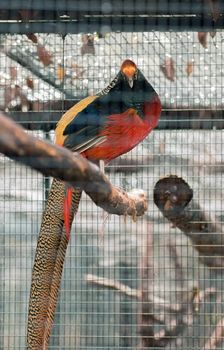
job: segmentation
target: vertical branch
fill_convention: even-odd
[[[171,240],[167,243],[168,251],[169,249],[169,254],[174,264],[175,270],[175,281],[180,285],[182,290],[183,290],[185,282],[185,276],[182,264],[181,265],[180,257],[177,250],[175,243]]]
[[[144,236],[142,242],[142,256],[140,268],[141,280],[141,297],[142,295],[141,304],[141,309],[139,317],[139,332],[141,336],[141,340],[140,349],[149,348],[154,346],[154,324],[155,320],[153,311],[154,305],[152,300],[150,300],[149,296],[152,292],[153,276],[153,249],[152,224],[142,223],[145,225]]]
[[[218,323],[215,328],[211,336],[205,344],[203,350],[213,350],[217,349],[217,345],[218,347],[220,343],[223,342],[224,338],[224,318],[222,318]],[[220,348],[221,350],[221,347]]]
[[[131,328],[130,324],[131,324],[130,320],[131,316],[131,307],[132,307],[128,301],[130,300],[128,296],[124,294],[123,293],[123,297],[120,300],[120,346],[126,348],[127,348],[131,347],[132,343],[132,337]],[[123,282],[130,280],[131,275],[130,266],[127,262],[121,262],[120,268],[121,266],[120,275],[120,280]]]

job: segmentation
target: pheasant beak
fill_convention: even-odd
[[[129,83],[130,88],[133,88],[134,82],[134,81],[133,77],[128,78],[127,76],[128,85]]]

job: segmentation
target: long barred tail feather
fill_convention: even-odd
[[[64,225],[61,239],[57,254],[53,276],[51,285],[51,289],[49,297],[48,312],[46,320],[44,338],[44,348],[48,349],[48,345],[52,327],[53,323],[54,315],[57,303],[58,296],[63,268],[67,246],[69,241],[66,230],[65,225]],[[68,231],[70,236],[71,227],[74,216],[77,212],[79,204],[81,197],[81,191],[77,189],[75,190],[69,187],[69,192],[71,195],[71,205],[69,209],[68,222]]]
[[[66,236],[68,242],[70,238],[70,217],[72,209],[72,202],[73,188],[69,187],[67,187],[65,191],[64,206],[64,221]]]
[[[49,196],[43,216],[42,223],[38,240],[35,258],[32,275],[32,281],[30,295],[28,318],[27,337],[27,349],[32,350],[48,349],[48,344],[54,316],[63,267],[68,241],[66,235],[64,220],[64,196],[66,184],[59,180],[54,179],[51,188]],[[69,230],[74,217],[77,211],[81,196],[81,190],[74,190],[72,194],[72,199],[71,210],[69,220]]]

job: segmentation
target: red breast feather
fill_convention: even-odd
[[[103,131],[101,131],[100,136],[106,136],[107,139],[99,145],[89,149],[82,153],[84,156],[90,159],[98,160],[103,159],[106,163],[127,152],[134,148],[139,143],[149,134],[151,130],[157,126],[161,110],[161,104],[159,98],[155,95],[152,100],[152,101],[144,103],[143,111],[144,115],[144,119],[138,116],[136,109],[131,108],[124,112],[124,113],[112,115],[108,117],[108,121]]]

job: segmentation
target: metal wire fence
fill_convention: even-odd
[[[83,195],[80,207],[72,228],[71,239],[67,253],[59,299],[49,348],[90,350],[109,349],[146,349],[151,348],[182,349],[223,349],[223,245],[219,245],[218,250],[211,246],[221,232],[209,231],[209,224],[221,225],[223,221],[223,168],[224,160],[223,145],[224,141],[223,124],[223,65],[224,35],[221,29],[214,31],[178,30],[111,31],[108,26],[104,26],[102,31],[58,34],[37,33],[17,34],[2,33],[0,37],[0,106],[13,118],[26,127],[35,136],[53,141],[53,128],[62,113],[75,102],[106,87],[119,69],[121,63],[126,57],[134,60],[161,97],[163,112],[158,128],[138,147],[106,167],[106,173],[113,184],[127,190],[140,187],[147,192],[149,207],[147,214],[136,222],[111,215],[106,221],[102,209],[97,208],[87,196]],[[26,332],[28,305],[32,268],[38,234],[51,180],[2,156],[0,160],[0,330],[0,349],[26,349]],[[170,174],[182,177],[194,191],[193,200],[198,206],[196,212],[208,213],[204,217],[202,232],[185,234],[167,220],[155,204],[153,198],[153,189],[158,180]],[[199,246],[208,248],[202,252]],[[195,243],[199,233],[201,238]]]

